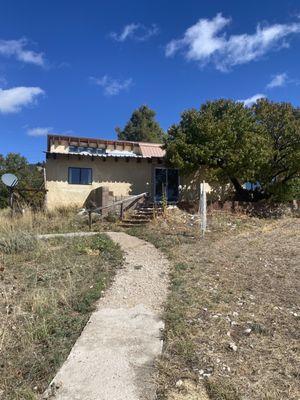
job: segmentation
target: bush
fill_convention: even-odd
[[[118,214],[115,212],[110,211],[105,218],[106,221],[109,222],[113,223],[117,222],[120,218]]]
[[[37,244],[37,237],[27,232],[17,231],[6,232],[5,236],[3,233],[0,237],[0,252],[7,254],[13,254],[21,252],[30,251],[34,250]]]

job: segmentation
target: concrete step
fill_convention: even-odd
[[[120,226],[124,228],[139,228],[145,225],[143,224],[136,224],[126,223],[122,223]]]
[[[126,224],[129,223],[135,225],[139,225],[147,223],[151,222],[150,221],[149,219],[135,219],[127,218],[122,220],[122,223]]]
[[[141,210],[150,211],[157,210],[161,210],[164,208],[160,207],[153,207],[143,206],[136,209]]]
[[[146,210],[138,209],[140,210],[136,210],[135,213],[138,214],[148,215],[152,215],[157,214],[155,215],[161,214],[164,212],[161,210]]]
[[[145,219],[149,220],[153,219],[153,214],[131,214],[129,217],[132,219],[139,219],[137,220],[141,219],[143,220]]]

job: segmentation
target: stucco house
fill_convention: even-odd
[[[179,194],[179,175],[178,170],[165,167],[163,159],[165,154],[161,144],[98,139],[71,136],[49,135],[46,154],[46,185],[47,193],[46,204],[48,209],[64,206],[84,206],[91,192],[100,187],[108,187],[112,195],[119,198],[148,192],[154,202],[162,199],[163,188],[165,188],[169,202],[177,202]]]

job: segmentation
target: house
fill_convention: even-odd
[[[98,139],[71,136],[49,135],[46,154],[46,170],[47,208],[52,209],[63,206],[72,206],[83,207],[93,190],[102,187],[107,187],[115,198],[130,196],[148,192],[154,201],[161,201],[164,189],[166,191],[169,202],[177,202],[179,194],[179,174],[177,169],[165,168],[164,159],[165,152],[160,144]]]

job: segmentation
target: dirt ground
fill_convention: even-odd
[[[168,399],[259,400],[300,399],[300,294],[300,218],[286,218],[279,220],[261,220],[231,215],[213,214],[209,219],[209,231],[204,241],[199,238],[199,228],[195,217],[173,212],[168,218],[152,225],[139,234],[153,241],[165,250],[173,262],[172,283],[166,311],[165,351],[161,363],[161,399]]]

